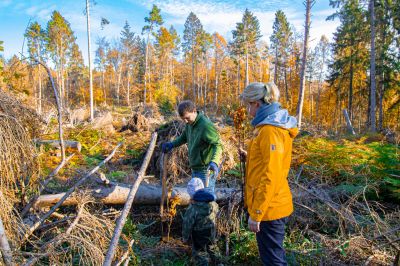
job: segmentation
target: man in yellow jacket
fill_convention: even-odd
[[[296,118],[289,115],[287,110],[281,108],[278,102],[279,96],[279,91],[275,84],[271,82],[266,84],[260,83],[252,83],[247,86],[241,96],[242,100],[248,104],[248,113],[253,119],[251,123],[254,128],[253,135],[248,144],[247,152],[241,151],[247,158],[246,167],[245,201],[249,214],[248,226],[250,230],[256,234],[260,257],[264,265],[287,265],[283,246],[284,230],[288,217],[293,211],[292,197],[287,179],[290,166],[293,139],[298,133]]]

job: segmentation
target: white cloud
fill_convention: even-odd
[[[160,9],[167,22],[173,25],[183,25],[190,12],[194,12],[198,17],[207,31],[212,33],[216,31],[223,35],[228,40],[232,38],[231,31],[235,29],[236,23],[241,21],[243,13],[246,7],[257,16],[260,23],[261,34],[263,35],[262,40],[269,42],[269,38],[272,33],[272,27],[275,17],[276,10],[280,9],[284,11],[290,24],[295,27],[296,32],[303,34],[304,30],[305,9],[303,5],[295,4],[290,1],[279,0],[254,2],[249,0],[233,1],[229,1],[219,0],[215,1],[207,0],[203,1],[197,0],[150,0],[148,1],[142,1],[142,5],[151,10],[153,4],[156,4]],[[323,10],[312,11],[312,23],[310,33],[311,45],[314,45],[315,40],[319,40],[321,35],[325,34],[330,40],[339,22],[325,21],[326,17],[335,11],[332,9],[321,9]],[[129,0],[132,2],[138,3],[134,0]]]
[[[6,7],[10,5],[11,5],[12,1],[13,0],[4,0],[0,1],[0,7]]]

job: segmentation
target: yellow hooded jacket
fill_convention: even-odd
[[[255,128],[253,132],[253,138],[249,141],[248,146],[246,169],[245,200],[245,205],[247,206],[250,217],[255,221],[269,221],[278,219],[289,216],[293,211],[292,195],[288,183],[287,178],[290,166],[292,150],[292,144],[294,137],[299,133],[297,128],[286,129],[270,125],[260,125]]]

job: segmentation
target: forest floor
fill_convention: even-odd
[[[388,143],[383,135],[347,136],[319,136],[310,129],[297,136],[294,142],[292,166],[288,177],[292,191],[295,209],[288,222],[284,244],[289,265],[391,265],[399,255],[400,219],[400,149],[398,143]],[[149,126],[134,133],[130,130],[118,132],[133,114],[130,109],[120,108],[112,111],[112,127],[95,128],[87,123],[79,123],[73,126],[65,126],[64,139],[79,141],[82,146],[80,153],[67,148],[67,154],[77,153],[49,184],[42,194],[52,194],[65,191],[80,177],[98,164],[121,142],[121,146],[111,160],[100,170],[110,182],[132,184],[147,148],[152,130],[169,128],[168,134],[161,135],[158,144],[180,133],[172,121],[178,117],[148,119]],[[123,236],[120,242],[121,250],[129,250],[130,265],[190,265],[190,247],[181,242],[181,220],[185,207],[181,206],[173,207],[173,214],[167,222],[161,222],[158,206],[144,206],[134,205],[123,230]],[[218,244],[221,262],[225,265],[261,265],[257,251],[255,235],[247,230],[247,224],[239,206],[227,201],[220,203],[220,212],[218,216]],[[227,159],[217,187],[231,186],[240,190],[241,178],[239,162],[236,153],[234,130],[223,118],[217,118],[217,124],[222,133]],[[43,144],[38,149],[40,176],[46,176],[61,162],[59,150]],[[172,177],[169,186],[184,185],[189,179],[184,150],[175,152],[169,173]],[[157,146],[143,183],[160,184],[160,173],[159,164],[160,150]],[[112,223],[117,217],[122,206],[109,206],[93,203],[87,210],[96,213],[115,213],[107,218]],[[39,243],[20,247],[25,252],[32,252],[57,232],[66,231],[61,228],[52,232],[37,234]],[[41,139],[58,139],[57,122],[54,118],[40,135]],[[86,264],[78,257],[89,253],[94,256],[94,251],[76,250],[61,260]],[[59,211],[62,216],[77,212],[78,207],[61,207]],[[58,259],[49,257],[41,260],[44,265]],[[52,217],[46,224],[54,223],[59,217]],[[81,192],[94,184],[85,184]],[[134,240],[132,246],[128,248],[130,239]],[[98,240],[106,247],[107,241]],[[89,263],[97,264],[96,259]],[[171,134],[172,126],[176,130]]]

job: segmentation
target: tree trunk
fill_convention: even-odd
[[[122,66],[120,66],[118,70],[117,83],[117,104],[119,107],[120,103],[120,84],[122,72]]]
[[[297,108],[298,126],[299,130],[301,128],[302,118],[302,113],[304,98],[305,78],[306,62],[307,57],[308,43],[310,24],[310,18],[311,8],[315,1],[316,0],[307,0],[306,3],[306,15],[304,41],[303,48],[302,63],[300,73],[300,81],[299,98]]]
[[[130,70],[128,67],[127,80],[127,105],[130,106],[131,106],[130,103]]]
[[[370,84],[371,82],[370,95],[371,102],[370,105],[370,131],[372,132],[376,132],[376,92],[375,61],[375,21],[374,0],[370,0],[370,9],[371,37],[371,43],[370,64]]]
[[[111,205],[120,205],[125,204],[131,187],[130,185],[113,183],[107,186],[103,186],[89,190],[89,192],[95,199],[99,203]],[[162,197],[162,188],[160,185],[142,184],[139,187],[135,196],[135,205],[159,205]],[[34,207],[37,208],[51,207],[61,199],[66,194],[64,193],[57,194],[41,195],[35,203]],[[190,197],[187,191],[186,187],[173,187],[170,198],[179,198],[179,205],[185,206],[190,203]],[[223,201],[228,199],[236,190],[232,188],[216,188],[215,190],[217,201]],[[67,198],[63,203],[62,206],[78,205],[78,199],[72,196]]]
[[[277,68],[278,64],[278,50],[276,46],[275,53],[275,57],[274,72],[274,83],[277,84],[277,74],[278,66]]]
[[[290,100],[288,87],[287,74],[287,69],[285,65],[284,67],[284,74],[285,90],[285,101],[287,106],[289,101]]]
[[[94,118],[94,111],[93,92],[93,79],[92,75],[91,58],[91,47],[90,28],[90,13],[89,0],[86,0],[86,7],[87,23],[87,27],[88,47],[88,56],[89,76],[89,80],[90,100],[90,121],[92,122]]]
[[[194,54],[194,50],[192,47],[192,53],[191,57],[192,61],[192,83],[193,97],[194,102],[196,98],[196,94],[195,77],[195,69]]]
[[[240,93],[240,56],[238,57],[237,74],[237,91],[236,96],[238,97]]]
[[[249,83],[249,64],[248,60],[249,62],[248,51],[248,45],[246,42],[246,69],[245,82],[245,86],[243,87],[247,87]]]
[[[355,131],[354,130],[350,119],[346,109],[343,109],[343,113],[346,121],[347,127],[348,132],[353,135],[355,135]]]
[[[350,65],[349,90],[348,106],[349,118],[351,121],[353,118],[353,108],[352,104],[353,98],[353,81],[354,75],[353,58],[353,54],[351,54],[350,59]]]
[[[143,103],[146,103],[147,91],[147,85],[148,67],[148,60],[149,42],[150,30],[149,30],[147,38],[146,48],[145,61],[145,67],[144,84],[144,96]],[[150,27],[151,29],[151,26]]]
[[[107,252],[103,266],[111,266],[112,261],[115,253],[115,250],[118,245],[119,240],[122,230],[127,218],[129,212],[133,203],[135,196],[140,184],[142,181],[144,176],[151,157],[153,153],[155,146],[157,138],[157,132],[154,132],[152,135],[151,141],[140,169],[137,175],[137,178],[132,186],[129,191],[126,202],[120,216],[117,221],[117,223],[114,229],[114,233],[110,242],[109,248]]]

